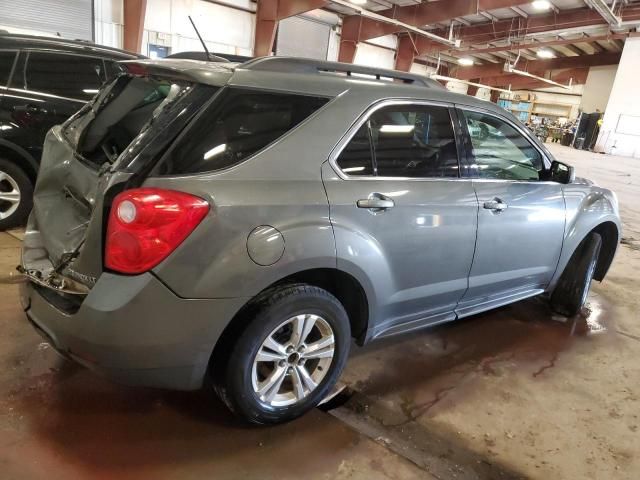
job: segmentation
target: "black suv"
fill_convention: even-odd
[[[54,125],[61,123],[74,113],[96,94],[105,81],[120,71],[116,61],[135,59],[144,57],[120,50],[96,45],[89,42],[52,38],[0,33],[0,230],[19,225],[24,222],[31,208],[33,187],[38,170],[45,134]]]

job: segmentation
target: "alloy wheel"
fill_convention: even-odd
[[[14,214],[20,205],[21,195],[19,187],[17,182],[14,178],[4,171],[0,171],[0,220],[7,218]]]
[[[267,336],[254,358],[252,370],[252,383],[254,392],[263,403],[273,407],[289,406],[301,402],[319,385],[327,374],[334,356],[335,342],[332,328],[324,318],[313,314],[301,314],[290,318],[280,324]]]

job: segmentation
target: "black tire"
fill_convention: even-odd
[[[0,182],[0,194],[11,191],[13,182],[17,185],[19,192],[19,202],[16,209],[12,209],[9,202],[0,200],[0,231],[19,226],[24,225],[29,214],[32,208],[33,196],[33,186],[27,174],[18,166],[14,163],[0,157],[0,174],[6,174],[8,178]],[[3,212],[9,213],[10,209],[14,211],[4,218]]]
[[[585,303],[592,282],[593,276],[599,255],[602,243],[601,236],[597,233],[591,232],[583,241],[573,254],[562,275],[551,297],[550,302],[552,309],[559,314],[571,317],[579,313]]]
[[[252,423],[259,424],[273,424],[286,422],[295,419],[315,407],[331,390],[340,376],[348,357],[351,337],[349,320],[343,305],[330,293],[320,288],[304,284],[296,284],[277,288],[262,296],[249,309],[246,327],[236,339],[226,364],[214,378],[214,386],[219,396],[235,414]],[[263,343],[272,332],[286,320],[301,314],[309,314],[318,315],[330,325],[334,339],[334,348],[333,357],[323,379],[303,398],[290,406],[273,406],[262,401],[253,386],[252,380],[254,360]],[[288,372],[289,382],[293,381]]]

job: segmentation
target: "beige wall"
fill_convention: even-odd
[[[613,85],[618,65],[612,65],[608,66],[591,67],[589,71],[586,83],[584,88],[581,105],[581,109],[587,113],[592,113],[597,110],[604,111],[607,105]]]

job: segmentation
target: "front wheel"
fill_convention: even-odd
[[[573,254],[562,275],[551,297],[551,306],[553,310],[562,315],[570,317],[580,312],[581,308],[585,305],[596,267],[602,243],[601,235],[592,231],[583,241]]]
[[[252,423],[263,424],[281,423],[299,417],[317,405],[330,391],[340,376],[348,356],[350,341],[350,324],[343,305],[329,292],[314,286],[299,284],[277,288],[256,304],[247,327],[236,341],[221,378],[216,380],[216,390],[231,410]]]

